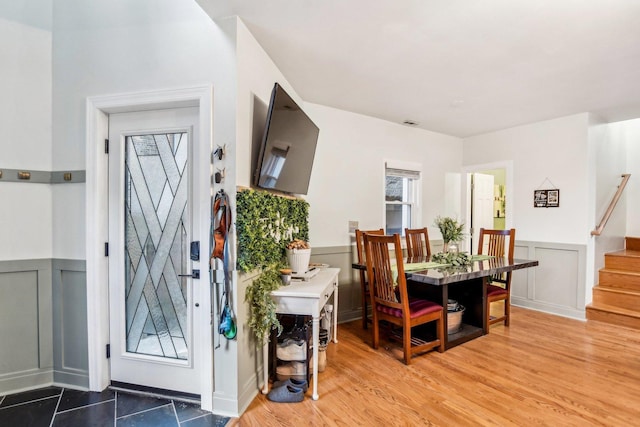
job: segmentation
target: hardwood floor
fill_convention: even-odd
[[[310,425],[344,426],[365,425],[520,426],[543,425],[553,426],[640,425],[640,331],[597,322],[584,322],[520,308],[513,306],[511,326],[493,325],[489,334],[442,353],[432,351],[415,357],[411,366],[403,365],[400,343],[383,341],[379,350],[375,351],[370,346],[370,330],[364,331],[360,320],[339,325],[338,344],[329,345],[327,369],[319,377],[320,400],[313,402],[308,391],[304,402],[287,404],[270,402],[260,393],[241,418],[229,421],[231,426],[287,426]]]

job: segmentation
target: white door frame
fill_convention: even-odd
[[[212,122],[213,89],[210,84],[194,87],[90,97],[86,101],[86,226],[86,267],[89,389],[93,391],[102,391],[110,384],[109,362],[105,352],[109,339],[109,313],[108,260],[105,256],[105,244],[108,240],[108,161],[104,151],[105,141],[108,137],[108,115],[112,113],[192,106],[199,108],[199,140],[194,150],[193,174],[194,198],[193,209],[200,211],[200,236],[193,236],[193,240],[201,240],[201,254],[210,253],[209,236],[211,185],[211,154],[213,145]],[[211,292],[208,277],[208,257],[202,257],[202,261],[193,263],[193,268],[200,268],[202,278],[194,286],[194,302],[199,302],[199,308],[194,310],[194,338],[201,342],[201,407],[206,410],[213,411],[213,363],[206,363],[213,360],[212,336],[210,328]]]
[[[505,228],[509,229],[513,227],[514,211],[514,193],[513,160],[505,160],[491,163],[463,166],[461,183],[462,187],[462,211],[464,216],[465,232],[469,236],[472,212],[471,214],[471,192],[469,174],[481,172],[493,169],[506,169],[506,188],[505,211],[509,212],[505,218]],[[472,248],[463,248],[472,254]]]

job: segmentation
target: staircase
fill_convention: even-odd
[[[625,249],[620,251],[605,254],[605,267],[599,271],[599,284],[593,288],[593,302],[586,307],[586,316],[588,320],[595,320],[636,329],[640,329],[640,238],[626,237],[625,242]]]

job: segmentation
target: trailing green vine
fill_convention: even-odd
[[[253,331],[259,343],[264,342],[265,337],[267,337],[272,329],[277,329],[279,335],[282,330],[282,326],[278,320],[276,313],[276,304],[270,296],[270,292],[279,288],[281,284],[280,274],[276,267],[272,266],[266,268],[253,282],[246,290],[245,300],[250,303],[250,316],[248,325]]]

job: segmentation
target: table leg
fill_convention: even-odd
[[[333,341],[334,343],[338,343],[337,336],[337,330],[338,308],[338,287],[337,284],[334,288],[334,292],[333,323]]]
[[[312,335],[313,343],[313,392],[312,396],[313,400],[318,400],[319,397],[317,388],[318,380],[318,374],[319,334],[319,326],[320,316],[316,317],[313,317]]]
[[[263,345],[263,373],[264,371],[263,378],[264,382],[262,390],[263,395],[269,393],[269,385],[268,381],[269,371],[269,340],[266,336]]]

